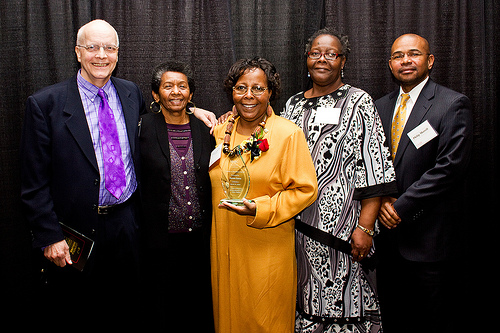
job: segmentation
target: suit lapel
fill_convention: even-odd
[[[164,156],[170,166],[170,159],[171,161],[169,142],[168,133],[168,129],[163,116],[160,112],[159,114],[155,115],[154,120],[154,124],[155,128],[156,138]]]
[[[135,150],[135,146],[136,140],[135,140],[139,117],[138,112],[134,107],[134,103],[130,96],[131,96],[130,90],[126,87],[119,81],[112,77],[111,79],[114,86],[118,94],[122,108],[122,113],[123,111],[127,132],[127,134],[131,151],[132,156],[134,156]]]
[[[427,83],[423,88],[412,110],[404,128],[397,152],[394,161],[394,165],[398,164],[398,163],[407,147],[410,143],[410,140],[408,136],[408,133],[420,124],[431,107],[432,105],[432,100],[434,96],[436,85],[434,82],[429,79]]]
[[[390,133],[392,132],[391,128],[392,124],[392,120],[394,112],[396,102],[399,94],[399,90],[397,90],[390,93],[388,103],[386,106],[381,106],[380,110],[379,111],[381,114],[381,119],[382,123],[385,133],[388,133],[388,137],[387,139],[389,143],[389,147],[390,145],[391,136]]]
[[[63,111],[67,115],[66,125],[72,135],[78,144],[83,153],[97,171],[98,169],[97,162],[90,132],[83,107],[75,76],[68,84],[68,92]]]

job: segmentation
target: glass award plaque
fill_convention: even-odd
[[[248,192],[250,184],[250,179],[248,170],[244,161],[240,153],[239,153],[233,158],[226,158],[222,166],[221,163],[221,181],[224,194],[225,192],[226,198],[219,201],[222,203],[227,202],[237,206],[243,206],[243,200]]]

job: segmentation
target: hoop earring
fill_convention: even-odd
[[[195,112],[190,109],[192,108],[196,109],[196,107],[194,103],[195,102],[189,101],[186,107],[186,114],[194,114],[192,113]],[[188,105],[191,104],[192,104],[192,107]]]
[[[154,113],[156,114],[161,112],[161,104],[157,103],[159,102],[154,101],[152,102],[151,102],[150,106],[150,110]],[[153,107],[155,103],[159,105],[159,107],[158,111],[155,111],[153,108]]]

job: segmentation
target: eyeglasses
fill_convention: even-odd
[[[323,53],[315,51],[310,51],[312,52],[308,52],[308,57],[316,60],[321,58],[321,56],[324,56],[326,60],[334,60],[341,56],[343,56],[344,55],[339,53],[329,52]]]
[[[400,61],[404,60],[405,56],[409,56],[407,57],[412,60],[416,59],[421,56],[428,55],[429,55],[429,53],[425,53],[425,54],[419,51],[412,51],[405,53],[401,52],[397,52],[391,55],[391,60],[400,62]]]
[[[79,47],[83,48],[87,50],[87,52],[94,53],[95,53],[99,52],[101,48],[103,48],[106,54],[113,54],[117,52],[118,51],[118,47],[113,45],[91,45],[85,46],[81,45],[77,45],[77,47]]]
[[[266,87],[256,86],[254,86],[250,88],[251,93],[255,96],[259,96],[263,94],[268,88]],[[237,85],[239,86],[235,86],[232,88],[234,92],[238,95],[243,95],[247,93],[248,89],[248,87],[243,85]]]

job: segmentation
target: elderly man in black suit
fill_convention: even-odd
[[[145,105],[141,91],[135,83],[111,76],[117,64],[119,43],[117,32],[110,24],[102,20],[94,20],[81,27],[78,32],[75,51],[82,68],[70,79],[45,88],[33,94],[27,101],[21,147],[21,168],[22,177],[21,194],[25,215],[31,225],[34,248],[41,248],[48,264],[45,269],[47,290],[37,306],[41,313],[45,308],[48,315],[55,315],[58,321],[63,319],[88,322],[98,314],[110,319],[115,314],[135,308],[133,294],[138,294],[139,278],[139,248],[138,225],[136,219],[136,194],[137,184],[135,155],[138,133],[139,115],[145,112]],[[68,246],[62,231],[60,222],[94,240],[93,250],[82,272],[71,267],[72,263]],[[109,323],[99,316],[99,324]]]
[[[377,239],[378,252],[381,260],[378,270],[378,279],[384,332],[448,332],[452,319],[454,286],[453,264],[457,254],[457,241],[461,226],[461,200],[464,194],[464,178],[470,157],[472,140],[472,128],[471,105],[467,97],[433,82],[428,76],[434,62],[427,40],[415,34],[405,34],[396,39],[392,46],[389,64],[392,73],[400,85],[399,89],[376,101],[386,136],[390,141],[396,176],[398,192],[395,196],[385,198],[379,213],[379,221],[385,226]]]

